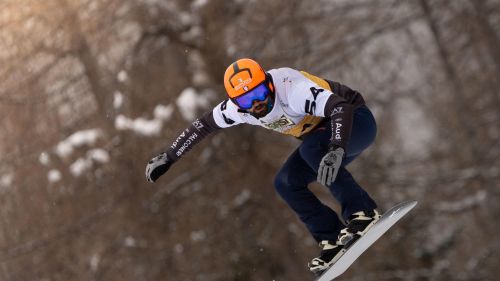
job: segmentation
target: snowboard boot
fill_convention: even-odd
[[[375,210],[368,211],[363,211],[357,212],[353,214],[349,217],[348,222],[346,228],[342,229],[338,237],[338,242],[336,243],[343,245],[346,250],[350,246],[362,236],[380,219],[381,215]]]
[[[331,241],[324,240],[319,243],[319,245],[322,249],[319,257],[314,258],[311,262],[308,263],[309,270],[317,276],[319,276],[339,259],[345,251],[344,246],[338,243],[338,239],[334,245]]]

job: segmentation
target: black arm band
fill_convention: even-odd
[[[194,146],[207,136],[216,131],[220,129],[215,122],[212,111],[211,111],[204,114],[201,118],[197,119],[187,128],[181,133],[167,150],[166,152],[169,158],[174,162],[181,158],[184,154],[191,150]]]
[[[331,122],[331,129],[332,133],[331,140],[331,145],[342,147],[345,151],[351,133],[353,117],[354,106],[346,102],[344,99],[334,95],[332,95],[327,102],[325,109],[325,116],[330,116]]]

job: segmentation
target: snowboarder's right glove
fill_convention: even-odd
[[[335,181],[337,174],[342,162],[344,154],[344,149],[341,147],[333,145],[334,146],[329,146],[329,149],[326,155],[322,159],[318,170],[318,174],[317,181],[326,186],[328,186]]]
[[[173,163],[172,161],[168,159],[167,153],[163,153],[159,155],[158,155],[148,162],[146,169],[146,176],[147,180],[153,183],[161,176],[167,172]]]

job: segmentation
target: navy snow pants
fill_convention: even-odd
[[[321,159],[327,152],[332,133],[330,119],[328,119],[311,132],[304,136],[301,144],[289,157],[276,176],[274,184],[278,193],[296,213],[309,230],[316,241],[328,240],[335,241],[341,229],[345,226],[334,211],[322,203],[308,188],[308,184],[317,180],[317,173]],[[354,179],[345,166],[355,159],[365,149],[374,141],[376,133],[376,122],[370,110],[364,105],[354,111],[353,121],[351,134],[343,161],[335,181],[328,188],[332,194],[340,204],[342,209],[342,215],[345,220],[353,213],[364,210],[371,210],[377,207],[375,202],[359,185]]]

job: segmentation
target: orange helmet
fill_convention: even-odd
[[[247,58],[242,58],[233,63],[226,69],[224,77],[224,85],[227,93],[230,98],[233,99],[244,94],[249,91],[253,89],[260,84],[264,82],[268,81],[266,73],[262,67],[255,61]],[[268,82],[270,83],[266,86],[272,90],[273,88],[272,83]]]

